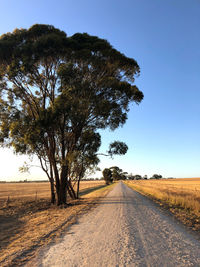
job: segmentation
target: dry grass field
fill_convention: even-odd
[[[162,205],[168,208],[182,221],[196,230],[200,230],[200,178],[190,178],[186,179],[172,179],[150,180],[145,180],[127,181],[126,183],[132,188],[158,201]]]
[[[9,197],[9,200],[13,200],[20,199],[26,200],[45,199],[49,199],[50,197],[50,183],[48,182],[34,182],[30,183],[0,183],[0,203],[5,202]],[[101,180],[99,181],[85,181],[81,182],[80,187],[80,191],[87,190],[85,189],[96,187],[105,184],[105,182]]]
[[[47,244],[53,240],[59,239],[69,225],[76,221],[77,215],[89,209],[97,203],[97,199],[106,195],[112,186],[105,186],[103,181],[91,181],[89,182],[81,182],[81,199],[68,201],[70,205],[65,208],[59,208],[56,206],[50,204],[50,189],[48,183],[10,183],[0,184],[0,266],[21,266],[35,255],[41,246]],[[7,200],[9,195],[9,202]]]

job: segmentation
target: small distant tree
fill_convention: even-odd
[[[142,179],[142,176],[137,174],[135,175],[134,176],[134,180],[137,180]]]
[[[122,175],[121,175],[123,171],[119,167],[115,166],[114,166],[110,168],[112,175],[113,180],[121,180],[122,179]]]
[[[130,175],[129,173],[127,177],[128,179],[129,180],[133,180],[134,178],[133,179],[133,174],[131,172]]]
[[[128,175],[128,173],[126,172],[122,172],[121,174],[121,178],[122,180],[126,180]]]
[[[152,179],[161,179],[162,177],[162,175],[156,174],[155,173],[152,177]]]
[[[112,171],[110,169],[106,168],[105,168],[102,173],[103,175],[103,177],[107,185],[113,182],[112,175]]]

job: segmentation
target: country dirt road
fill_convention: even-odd
[[[159,267],[164,266],[169,267],[200,266],[200,240],[182,225],[166,212],[162,210],[150,200],[129,188],[120,181],[101,203],[89,213],[82,216],[77,223],[70,227],[67,234],[63,238],[61,242],[45,250],[39,257],[37,261],[37,266],[44,267],[51,266],[58,267],[67,266],[72,267],[87,266],[91,267],[126,266],[144,266]]]

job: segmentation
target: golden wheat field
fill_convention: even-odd
[[[193,224],[196,228],[200,228],[199,224],[200,220],[200,178],[184,178],[182,179],[172,179],[150,180],[141,180],[127,181],[127,184],[132,188],[138,191],[159,201],[164,204],[168,205],[171,211],[175,213],[178,217],[192,226]]]
[[[9,197],[9,200],[19,199],[28,200],[42,199],[46,199],[50,198],[50,183],[48,182],[37,182],[25,183],[21,182],[23,183],[0,183],[0,203],[6,201]],[[82,181],[80,184],[80,191],[86,190],[86,189],[98,186],[105,184],[105,182],[101,180],[97,181]]]

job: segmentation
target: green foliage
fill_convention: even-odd
[[[138,174],[134,175],[133,179],[134,177],[134,180],[138,180],[142,179],[142,176]]]
[[[117,155],[122,155],[126,154],[127,150],[128,150],[128,146],[123,142],[118,141],[114,141],[114,142],[110,144],[108,153],[110,156]]]
[[[107,185],[111,183],[112,183],[113,180],[112,175],[112,171],[110,169],[106,168],[105,168],[102,173],[103,175],[103,177]]]
[[[161,176],[163,175],[155,174],[150,178],[153,179],[161,179],[163,177]]]
[[[123,170],[116,166],[114,166],[110,168],[112,175],[113,180],[126,180],[127,176],[127,172],[123,172]]]

